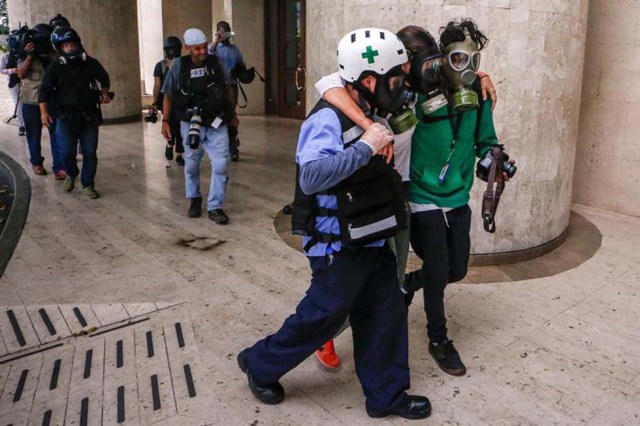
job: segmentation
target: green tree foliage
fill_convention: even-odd
[[[9,32],[8,23],[7,2],[9,0],[0,0],[0,34],[6,34]]]

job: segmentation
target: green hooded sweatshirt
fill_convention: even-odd
[[[483,157],[491,146],[498,143],[491,108],[491,100],[481,101],[478,109],[460,114],[452,113],[450,108],[444,108],[431,114],[427,118],[430,122],[423,121],[424,115],[419,106],[424,101],[424,97],[419,96],[416,113],[419,120],[412,138],[410,169],[410,187],[408,197],[409,201],[419,204],[432,204],[442,208],[456,208],[466,205],[470,198],[470,191],[474,181],[476,156]],[[444,183],[439,183],[438,178],[451,151],[451,145],[458,120],[461,120],[453,153],[449,161],[450,165]],[[436,117],[448,117],[437,121],[430,121]]]

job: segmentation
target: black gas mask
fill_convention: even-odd
[[[168,36],[165,40],[163,44],[163,49],[167,58],[169,59],[173,59],[180,56],[182,51],[182,44],[179,38],[172,36]]]
[[[365,98],[370,104],[376,108],[377,115],[381,117],[386,117],[390,114],[391,116],[387,118],[390,126],[394,134],[398,134],[403,133],[416,125],[418,121],[412,110],[406,106],[415,100],[415,94],[407,84],[407,76],[403,71],[400,64],[390,70],[385,75],[376,75],[376,82],[375,93],[371,93],[363,86],[359,85],[362,89],[359,91],[364,94]]]
[[[431,49],[422,52],[412,57],[411,62],[410,83],[417,91],[425,96],[425,99],[419,106],[425,115],[431,114],[447,106],[448,101],[442,89],[442,75],[441,71],[442,59],[442,55],[437,47],[435,50]]]

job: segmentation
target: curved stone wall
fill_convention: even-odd
[[[574,184],[574,202],[640,217],[640,116],[640,81],[637,77],[640,73],[640,34],[637,30],[640,20],[640,2],[629,0],[590,0],[589,23],[587,34],[580,125],[576,157]]]
[[[578,126],[588,8],[588,0],[557,1],[553,0],[504,0],[471,2],[459,0],[411,0],[355,2],[326,0],[307,2],[307,32],[314,37],[307,37],[307,63],[309,88],[321,75],[335,71],[336,65],[335,51],[338,41],[347,31],[364,26],[379,27],[395,31],[410,23],[420,25],[434,33],[449,20],[472,16],[491,41],[483,53],[481,68],[490,73],[499,93],[499,102],[494,116],[500,140],[506,144],[511,155],[518,161],[519,171],[503,196],[497,218],[497,231],[494,235],[484,232],[479,214],[482,186],[478,180],[472,194],[471,206],[474,212],[472,231],[472,250],[473,254],[502,253],[536,247],[558,238],[568,226],[574,163]],[[307,106],[308,111],[318,98],[314,90],[308,90]]]
[[[141,117],[141,89],[137,21],[137,3],[131,0],[85,1],[53,0],[8,1],[8,10],[11,29],[16,29],[19,22],[26,23],[31,27],[40,22],[48,23],[50,19],[58,13],[63,14],[78,32],[89,55],[98,59],[110,74],[112,91],[116,92],[115,103],[103,106],[103,117],[108,120]]]

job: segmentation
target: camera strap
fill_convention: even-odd
[[[240,105],[238,102],[237,106],[242,109],[246,108],[248,106],[248,102],[246,94],[243,88],[241,83],[238,80],[237,84],[240,91],[244,100],[244,105]]]
[[[501,195],[505,187],[505,182],[503,174],[502,157],[502,150],[498,147],[492,147],[490,153],[493,157],[491,164],[487,181],[487,190],[483,193],[482,210],[483,226],[485,230],[490,233],[495,233],[496,228],[495,221],[495,217],[498,207]]]
[[[248,100],[246,94],[240,81],[237,81],[237,84],[244,100],[244,105],[237,104],[238,107],[242,109],[246,108],[248,105]],[[258,76],[261,81],[263,82],[267,81],[264,78],[258,71],[254,69],[254,73]]]

